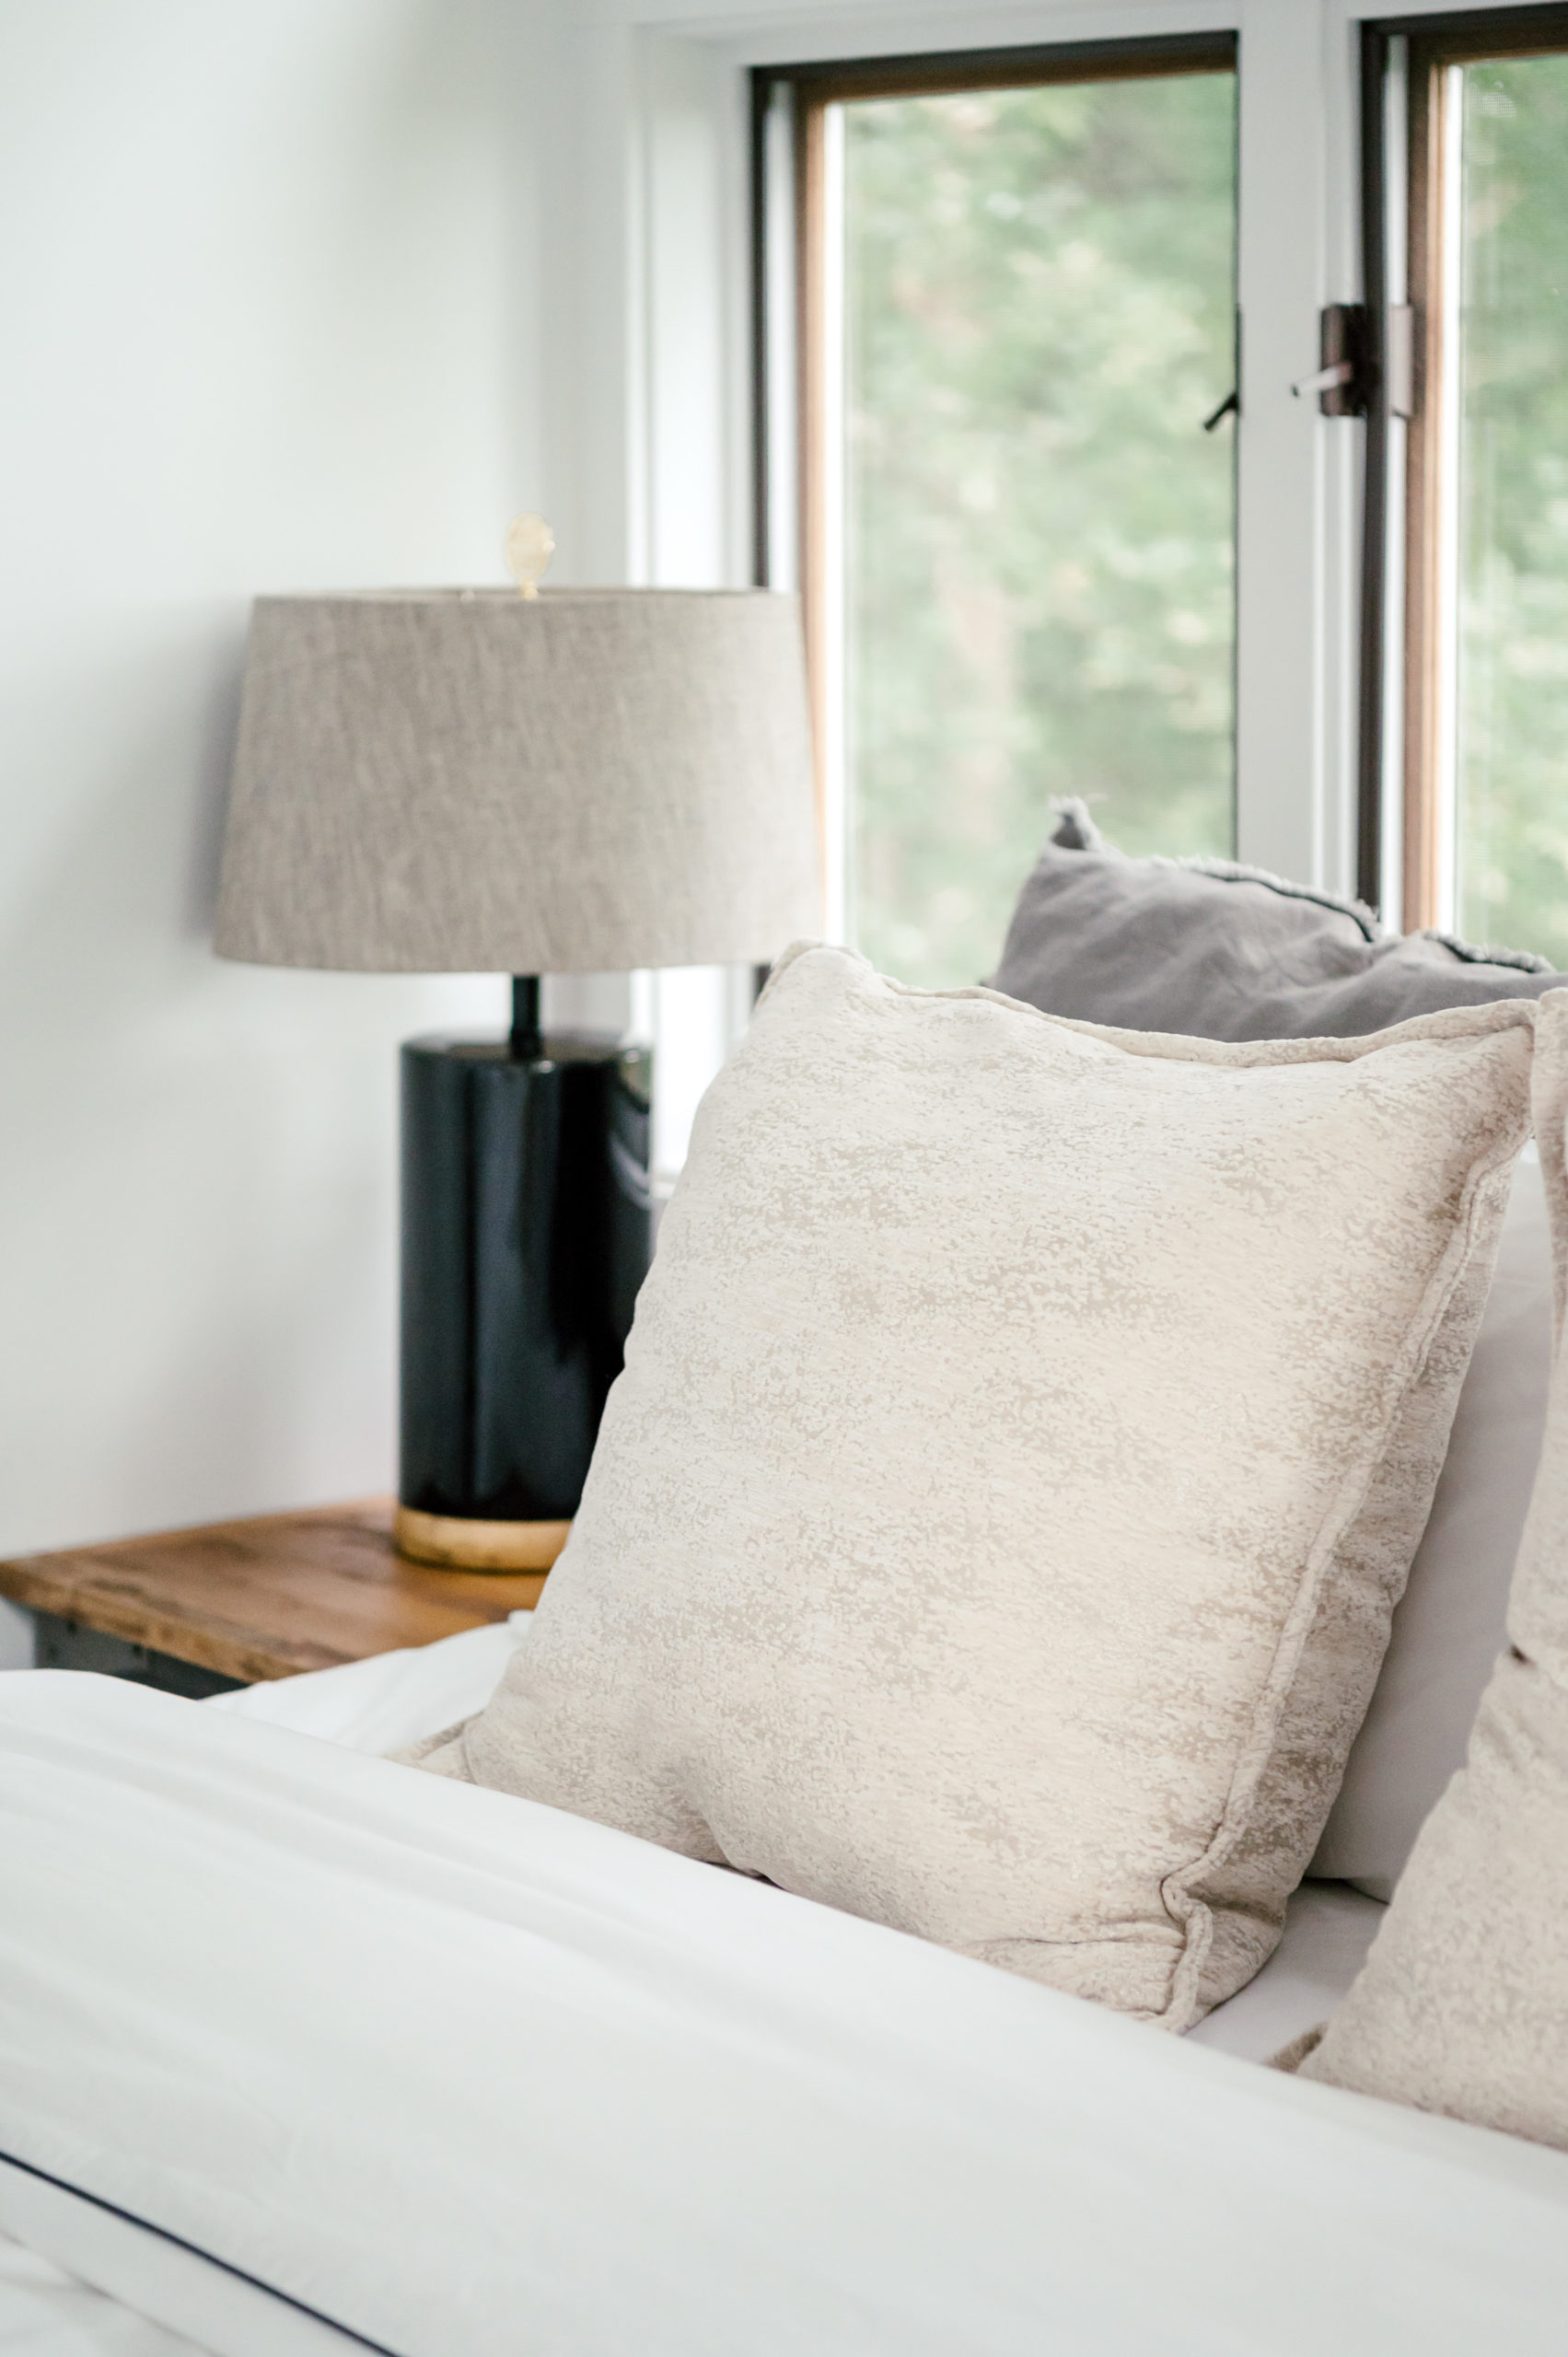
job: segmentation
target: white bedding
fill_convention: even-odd
[[[314,1734],[361,1750],[383,1754],[466,1717],[483,1707],[515,1647],[526,1640],[532,1615],[519,1611],[507,1623],[470,1631],[422,1649],[383,1655],[340,1669],[315,1673],[215,1698],[207,1707]],[[1304,1886],[1292,1903],[1284,1936],[1272,1961],[1255,1980],[1191,2033],[1202,2043],[1262,2062],[1332,2012],[1356,1974],[1384,1909],[1343,1883]]]
[[[519,1612],[510,1623],[476,1630],[424,1648],[384,1655],[344,1667],[271,1683],[216,1698],[205,1707],[311,1734],[368,1753],[384,1752],[481,1708],[515,1645],[525,1639],[531,1617]],[[32,2250],[0,2231],[0,2357],[176,2357],[198,2347],[92,2288],[42,2254],[62,2243],[81,2259],[86,2221],[70,2217],[70,2204],[11,2179],[8,2212],[39,2245]],[[1192,2033],[1201,2042],[1260,2061],[1332,2009],[1356,1971],[1382,1909],[1342,1885],[1308,1886],[1296,1897],[1280,1950],[1260,1979]],[[201,2330],[224,2291],[197,2269],[185,2288],[186,2321]],[[331,2334],[326,2345],[345,2348],[355,2344]],[[292,2317],[275,2328],[298,2332],[301,2325]]]
[[[261,1721],[258,1706],[203,1707],[111,1681],[41,1672],[0,1679],[0,2149],[184,2239],[403,2357],[777,2352],[1195,2351],[1557,2351],[1568,2286],[1568,2159],[1501,2138],[1280,2077],[880,1929],[532,1805],[429,1777]],[[53,2258],[227,2357],[344,2345],[259,2293],[203,2300],[177,2278],[204,2266],[63,2199],[44,2244]],[[0,2224],[19,2218],[16,2178],[0,2179]]]
[[[174,2333],[91,2286],[12,2235],[0,2231],[0,2351],[7,2357],[190,2357],[201,2345]]]
[[[12,2184],[9,2212],[41,2246],[32,2250],[0,2231],[0,2357],[188,2357],[200,2344],[151,2322],[41,2255],[44,2247],[67,2249],[84,2265],[83,2222],[61,2215],[52,2235],[37,2207],[38,2196]],[[1261,2060],[1332,2010],[1354,1976],[1383,1909],[1344,1885],[1306,1885],[1294,1900],[1281,1948],[1258,1980],[1189,2035],[1223,2051]],[[401,1731],[407,1700],[416,1701],[423,1682],[407,1675],[419,1656],[401,1656],[383,1678],[358,1677],[373,1665],[358,1665],[342,1701],[354,1709],[346,1726],[377,1736],[389,1723]],[[309,1715],[324,1721],[335,1713],[337,1692],[329,1682],[343,1673],[327,1672],[260,1689],[214,1703],[282,1724],[292,1703],[307,1704]],[[182,2312],[198,2331],[208,2324],[216,2287],[200,2275],[185,2288]],[[457,1682],[474,1664],[445,1661],[424,1690],[452,1678],[456,1718],[466,1708]],[[496,1649],[492,1631],[476,1632],[494,1639],[487,1650],[461,1639],[447,1641],[479,1661]],[[353,2350],[358,2344],[332,2333],[322,2337],[323,2349]],[[118,2278],[125,2289],[137,2290],[133,2270],[123,2267]],[[277,2328],[298,2333],[298,2321],[288,2317]],[[261,2347],[276,2350],[275,2336],[268,2335]]]
[[[257,1685],[212,1698],[203,1707],[314,1735],[366,1753],[384,1754],[475,1713],[488,1701],[513,1651],[528,1639],[532,1613],[519,1610],[504,1622],[476,1628],[423,1647],[390,1652],[335,1668]]]
[[[513,1626],[486,1627],[422,1649],[406,1650],[214,1698],[209,1706],[296,1728],[369,1752],[384,1751],[479,1708],[487,1696],[529,1616],[517,1614]],[[97,2289],[45,2253],[62,2247],[75,2256],[78,2268],[94,2264],[89,2239],[114,2228],[0,2165],[0,2219],[8,2218],[27,2241],[0,2228],[0,2357],[188,2357],[218,2342],[187,2339]],[[187,2270],[175,2305],[197,2331],[215,2331],[214,2306],[245,2295],[195,2267]],[[258,2294],[255,2328],[269,2357],[280,2333],[300,2333],[301,2322],[275,2313]],[[140,2283],[131,2256],[139,2228],[124,2227],[119,2279],[123,2288],[157,2305],[157,2288]],[[146,2264],[165,2265],[168,2256],[147,2235]],[[321,2345],[349,2351],[359,2345],[341,2335],[326,2333]],[[172,2304],[166,2285],[161,2305],[168,2314]]]

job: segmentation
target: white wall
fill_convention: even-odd
[[[0,15],[0,308],[6,345],[0,695],[0,1553],[388,1488],[394,1473],[395,1044],[409,1030],[501,1019],[500,985],[285,973],[217,965],[206,945],[247,601],[259,589],[500,577],[499,536],[513,511],[546,502],[539,423],[532,115],[542,64],[526,0],[7,0]]]
[[[0,666],[0,1553],[385,1487],[393,1477],[395,1042],[412,1029],[502,1019],[499,985],[275,973],[216,966],[205,946],[247,599],[262,588],[499,577],[498,535],[518,506],[543,506],[558,526],[560,579],[716,583],[746,578],[744,67],[753,60],[1238,24],[1242,32],[1244,280],[1251,290],[1244,450],[1244,849],[1273,864],[1343,882],[1352,853],[1355,432],[1289,401],[1288,378],[1313,365],[1318,301],[1355,293],[1353,0],[4,0],[0,9],[0,312],[6,344]],[[691,1102],[738,1019],[725,978],[693,972],[641,991],[662,1035],[661,1160],[677,1161]],[[621,982],[554,987],[556,1017],[618,1020],[633,998]]]

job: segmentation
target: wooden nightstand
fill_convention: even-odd
[[[38,1665],[98,1670],[197,1696],[427,1643],[535,1606],[547,1574],[437,1571],[404,1560],[391,1547],[392,1500],[377,1499],[290,1514],[275,1515],[0,1562],[0,1593],[38,1614]]]

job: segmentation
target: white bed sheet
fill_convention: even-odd
[[[236,2330],[232,2313],[225,2328],[214,2323],[214,2310],[250,2306],[249,2330],[266,2357],[305,2334],[308,2326],[258,2293],[214,2280],[214,2271],[169,2254],[145,2229],[93,2216],[82,2203],[22,2177],[0,2162],[0,2357],[202,2357],[219,2341],[192,2340],[99,2290],[47,2254],[63,2248],[91,2268],[99,2237],[118,2232],[122,2247],[116,2273],[122,2285],[196,2331]],[[529,1618],[517,1613],[514,1623],[478,1629],[424,1649],[410,1649],[214,1698],[211,1706],[297,1729],[376,1754],[481,1708]],[[356,2342],[317,2328],[317,2346],[352,2351]],[[144,2237],[140,2270],[134,2246]]]
[[[192,2340],[87,2283],[47,2253],[63,2248],[91,2268],[97,2238],[116,2229],[69,2198],[29,2183],[0,2163],[0,2217],[17,2231],[0,2230],[0,2357],[203,2357],[218,2341]],[[482,1706],[528,1617],[518,1613],[516,1630],[505,1624],[470,1631],[424,1649],[400,1652],[215,1698],[211,1706],[295,1727],[370,1752],[384,1751]],[[118,2281],[165,2313],[178,2313],[192,2330],[214,2330],[213,2311],[246,2301],[246,2290],[214,2282],[212,2270],[170,2257],[152,2235],[145,2235],[142,2264],[157,2280],[139,2285],[133,2247],[145,2230],[122,2223]],[[304,2324],[256,2293],[250,2296],[250,2330],[267,2357],[305,2330]],[[317,2331],[318,2346],[351,2351],[358,2345],[343,2335]]]
[[[136,2313],[122,2302],[94,2289],[37,2250],[0,2230],[0,2352],[5,2357],[203,2357],[200,2345]]]
[[[0,2159],[0,2352],[23,2351],[26,2357],[361,2357],[369,2345],[144,2225]],[[31,2264],[21,2285],[13,2286],[10,2270],[13,2261]],[[92,2288],[99,2282],[115,2285],[115,2294]]]
[[[1365,2357],[1397,2347],[1556,2355],[1568,2293],[1568,2158],[1260,2070],[908,1939],[552,1811],[409,1771],[278,1726],[107,1680],[43,1673],[0,1678],[0,2149],[134,2213],[404,2357],[816,2357],[1248,2351],[1248,2357]],[[52,2257],[227,2357],[323,2346],[179,2306],[132,2251],[75,2247],[58,2219]]]
[[[487,1701],[514,1651],[528,1639],[533,1615],[519,1610],[504,1622],[476,1628],[419,1648],[393,1651],[334,1668],[260,1684],[211,1698],[201,1707],[315,1735],[360,1751],[381,1755],[474,1714]]]
[[[508,1623],[475,1630],[423,1649],[405,1651],[216,1698],[206,1707],[306,1733],[368,1753],[383,1753],[482,1708],[516,1645],[525,1641],[531,1616],[518,1612]],[[0,2232],[0,2357],[189,2357],[200,2345],[84,2283],[44,2253],[61,2246],[83,2254],[91,2240],[114,2228],[79,2215],[71,2199],[19,2181],[0,2168],[0,2212],[25,2227],[36,2248]],[[1260,2061],[1333,2009],[1355,1974],[1383,1909],[1344,1885],[1307,1886],[1293,1903],[1282,1947],[1258,1980],[1191,2033],[1200,2043]],[[231,2308],[249,2295],[189,2265],[171,2309],[190,2327],[210,2326],[214,2303]],[[303,2320],[276,2313],[261,2294],[251,2294],[252,2325],[268,2351],[305,2331]],[[158,2274],[168,2274],[168,2256],[152,2239],[146,2263]],[[346,2349],[355,2344],[317,2327],[318,2345]],[[170,2314],[172,2296],[167,2283],[145,2296]],[[122,2262],[121,2279],[135,2288],[135,2270]],[[128,2245],[142,2230],[123,2225],[118,2231]]]
[[[51,2209],[37,2189],[20,2183],[0,2162],[0,2213],[31,2239],[32,2247],[0,2229],[0,2357],[196,2357],[223,2344],[224,2335],[197,2343],[97,2289],[44,2253],[56,2247],[70,2253],[78,2269],[95,2266],[91,2239],[104,2229],[101,2221],[75,2214],[69,2199]],[[1346,1954],[1359,1956],[1369,1935],[1367,1924],[1356,1921],[1357,1893],[1320,1887],[1304,1892],[1272,1969],[1276,1980],[1293,1983],[1282,2006],[1277,1991],[1259,1985],[1231,2003],[1243,2014],[1227,2037],[1221,2011],[1192,2035],[1224,2051],[1261,2058],[1294,2036],[1289,2023],[1331,2011],[1342,1983],[1358,1968]],[[165,2314],[177,2313],[192,2330],[212,2331],[214,2303],[230,2305],[244,2293],[213,2282],[207,2270],[176,2266],[179,2282],[145,2282],[126,2248],[112,2278]],[[303,2347],[303,2320],[276,2314],[263,2294],[251,2298],[250,2338],[271,2357],[288,2341]],[[351,2351],[360,2344],[322,2328],[311,2337],[319,2351]],[[168,2277],[168,2256],[156,2248],[145,2256]],[[1373,1901],[1358,1900],[1361,1907],[1379,1914]]]
[[[468,1631],[421,1649],[391,1653],[340,1668],[313,1673],[215,1698],[206,1707],[287,1727],[381,1755],[472,1714],[484,1705],[514,1650],[526,1641],[532,1615],[518,1611],[505,1623]],[[1305,1885],[1292,1900],[1280,1948],[1255,1980],[1191,2033],[1200,2043],[1261,2062],[1332,2014],[1355,1977],[1385,1909],[1342,1882]]]

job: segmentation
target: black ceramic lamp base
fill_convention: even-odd
[[[649,1139],[650,1051],[589,1037],[551,1037],[526,1029],[499,1044],[426,1037],[402,1047],[402,1223],[401,1462],[396,1543],[421,1562],[497,1571],[545,1571],[566,1539],[652,1248]]]

